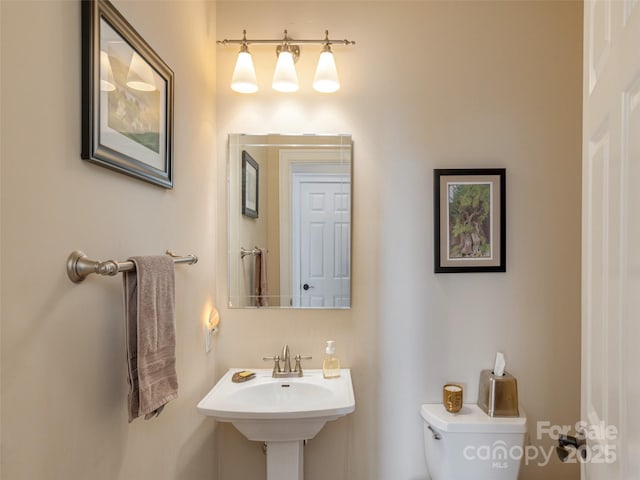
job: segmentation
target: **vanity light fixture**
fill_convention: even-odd
[[[298,91],[299,87],[297,74],[295,68],[295,63],[300,54],[300,44],[319,45],[323,46],[313,80],[313,88],[317,91],[325,93],[335,92],[340,88],[340,84],[331,45],[354,45],[355,41],[345,40],[330,40],[328,34],[328,29],[325,33],[325,38],[320,40],[295,40],[288,36],[288,32],[284,29],[284,38],[274,40],[268,39],[264,40],[246,39],[246,30],[243,30],[243,38],[239,40],[223,40],[216,43],[224,45],[239,44],[241,47],[232,78],[231,88],[240,93],[255,93],[258,89],[255,72],[248,48],[248,44],[277,45],[276,52],[278,58],[271,87],[278,92],[293,92]]]
[[[294,63],[294,55],[289,44],[285,43],[280,47],[279,45],[278,58],[272,82],[272,88],[277,91],[286,93],[298,91],[299,87],[297,75]]]
[[[243,39],[234,70],[231,83],[231,88],[235,91],[241,93],[255,93],[258,89],[255,70],[251,54],[250,54],[246,40],[246,30],[243,33]]]
[[[331,93],[336,91],[340,88],[340,84],[334,57],[330,47],[330,43],[326,42],[324,48],[320,55],[313,82],[313,88],[317,91],[325,93]]]

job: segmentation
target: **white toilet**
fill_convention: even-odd
[[[458,414],[448,413],[442,404],[424,404],[421,408],[421,415],[423,419],[424,443],[427,468],[432,480],[517,480],[522,457],[524,456],[524,443],[526,432],[526,417],[521,407],[519,417],[490,417],[475,404],[465,404]]]

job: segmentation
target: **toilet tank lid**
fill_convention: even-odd
[[[489,433],[526,433],[526,418],[524,410],[519,406],[520,415],[517,417],[491,417],[474,404],[465,404],[459,413],[453,414],[447,412],[442,404],[423,404],[421,407],[421,416],[428,423],[441,431],[448,432]]]

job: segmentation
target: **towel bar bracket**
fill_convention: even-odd
[[[268,251],[261,249],[257,246],[256,246],[251,250],[245,249],[244,247],[240,247],[240,255],[242,260],[246,256],[254,256],[259,254],[263,252],[267,252],[268,254]]]
[[[135,266],[132,261],[118,262],[112,260],[102,261],[90,260],[82,251],[76,250],[71,253],[67,260],[67,274],[71,281],[75,283],[80,283],[89,275],[95,273],[102,275],[114,276],[121,272],[134,270]],[[194,255],[188,255],[184,257],[179,256],[167,249],[167,254],[173,258],[175,263],[184,263],[193,264],[197,262],[198,258]]]
[[[77,283],[81,282],[89,275],[93,273],[97,273],[101,275],[116,275],[118,272],[118,266],[116,262],[112,260],[110,260],[103,262],[91,260],[81,251],[77,250],[71,253],[67,260],[67,272],[69,277],[72,282]]]

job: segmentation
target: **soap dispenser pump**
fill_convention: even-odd
[[[326,346],[325,352],[325,356],[323,362],[323,374],[324,378],[336,378],[340,376],[340,364],[338,359],[335,354],[335,345],[333,340],[328,340]]]

